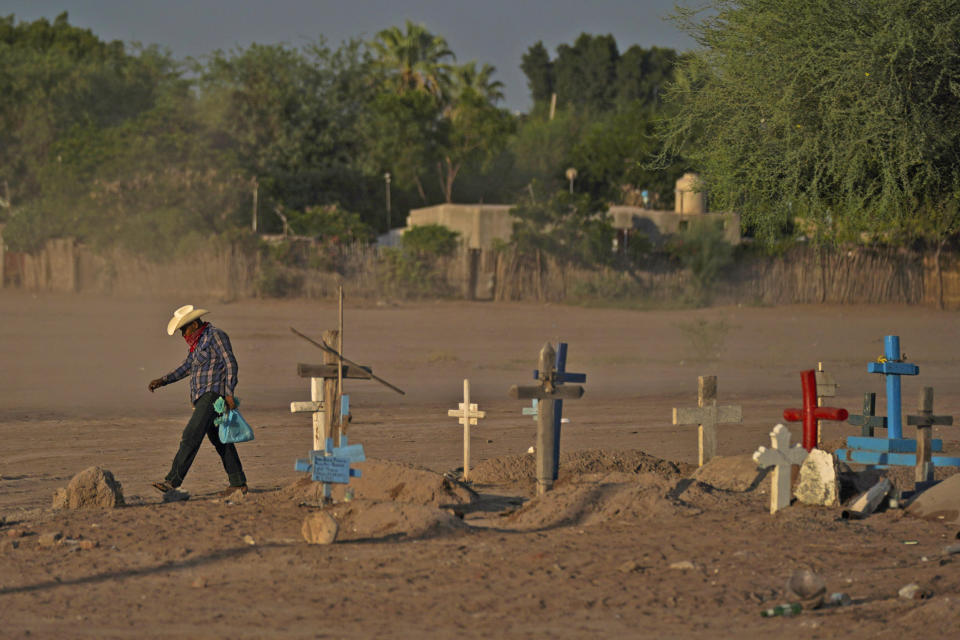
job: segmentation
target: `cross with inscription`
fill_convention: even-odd
[[[934,396],[934,391],[932,387],[924,387],[920,394],[919,403],[919,415],[907,415],[907,425],[916,426],[917,432],[917,452],[915,474],[915,483],[929,483],[933,481],[934,467],[931,454],[932,448],[932,426],[937,425],[949,426],[953,424],[953,416],[937,416],[933,414]]]
[[[297,459],[295,463],[295,471],[310,472],[313,481],[323,483],[324,500],[328,501],[331,497],[329,483],[344,484],[349,484],[350,477],[361,477],[361,471],[350,467],[351,463],[362,462],[366,460],[363,445],[349,445],[345,434],[341,439],[341,446],[334,448],[332,438],[327,438],[324,450],[312,450],[308,459]]]
[[[448,410],[448,417],[459,417],[459,424],[463,425],[464,429],[464,443],[463,448],[464,458],[463,477],[464,481],[469,481],[470,457],[470,425],[478,425],[478,420],[485,417],[485,412],[478,410],[478,405],[470,402],[470,388],[468,379],[464,379],[464,401],[458,404],[458,409],[454,409]]]
[[[815,370],[801,371],[803,405],[802,409],[785,409],[783,413],[784,420],[803,423],[803,448],[809,451],[817,447],[818,420],[830,420],[845,421],[848,417],[847,409],[828,407],[818,407],[816,397],[816,383]]]
[[[876,398],[876,394],[868,391],[864,396],[863,411],[861,415],[850,415],[847,422],[852,425],[861,427],[861,435],[864,437],[874,437],[874,428],[886,428],[887,422],[885,417],[875,415]]]
[[[561,385],[565,383],[586,383],[586,374],[566,372],[566,364],[568,345],[564,342],[558,342],[555,360],[556,378],[556,384]],[[558,479],[558,467],[562,424],[570,421],[562,417],[563,400],[554,400],[554,455],[553,480]],[[534,369],[533,378],[538,379],[539,371]]]
[[[554,470],[558,469],[555,442],[556,427],[554,411],[555,407],[554,402],[542,402],[546,400],[575,399],[582,397],[584,390],[582,386],[576,385],[565,386],[561,383],[565,380],[558,380],[556,365],[556,351],[548,341],[541,349],[537,374],[538,386],[512,386],[508,392],[512,398],[526,400],[536,398],[541,401],[538,406],[536,453],[537,457],[536,468],[537,491],[539,496],[552,488],[555,477]]]
[[[741,405],[717,406],[717,376],[699,376],[698,381],[698,408],[673,408],[673,425],[698,425],[698,465],[702,466],[716,456],[717,444],[717,425],[725,423],[742,423],[742,410]]]
[[[899,336],[887,335],[884,342],[885,346],[884,355],[879,361],[868,363],[868,372],[884,374],[886,383],[887,419],[887,437],[891,440],[898,440],[902,438],[901,375],[919,375],[919,369],[917,365],[902,361]]]
[[[771,496],[770,513],[773,514],[790,505],[791,481],[791,466],[802,464],[807,455],[807,451],[799,444],[790,447],[791,432],[783,425],[778,423],[770,433],[771,445],[770,450],[761,445],[751,458],[762,468],[773,467],[771,483]]]

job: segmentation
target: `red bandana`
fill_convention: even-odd
[[[183,337],[189,346],[189,352],[192,353],[195,349],[206,328],[210,326],[208,322],[204,322],[193,334]]]

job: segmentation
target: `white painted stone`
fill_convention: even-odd
[[[832,453],[818,449],[814,449],[807,456],[800,468],[799,479],[794,494],[799,502],[811,505],[834,506],[839,505],[840,485],[836,458]]]

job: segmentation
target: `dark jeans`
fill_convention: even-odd
[[[174,458],[170,471],[165,480],[174,487],[180,486],[190,468],[202,443],[204,435],[211,441],[220,457],[231,486],[240,486],[247,483],[234,443],[224,444],[219,440],[218,427],[213,423],[218,414],[213,408],[214,402],[221,396],[214,392],[207,392],[200,396],[194,406],[194,411],[183,432],[179,449]]]

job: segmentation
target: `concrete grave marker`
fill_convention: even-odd
[[[919,415],[907,415],[907,425],[916,426],[917,432],[917,450],[915,476],[915,483],[928,483],[933,481],[934,469],[931,453],[932,449],[932,426],[937,425],[949,426],[953,424],[953,416],[937,416],[933,414],[934,392],[933,387],[924,387],[920,394],[919,403]]]
[[[537,375],[540,384],[535,386],[521,386],[515,385],[509,389],[510,398],[527,400],[535,398],[539,400],[537,420],[536,463],[537,491],[539,496],[552,488],[557,461],[555,444],[557,427],[555,423],[555,402],[541,402],[545,400],[576,399],[582,397],[584,390],[582,386],[564,386],[564,375],[559,376],[556,367],[556,351],[548,341],[541,350]]]
[[[809,451],[817,446],[818,434],[818,420],[832,420],[845,421],[848,417],[847,409],[817,406],[816,393],[816,378],[815,373],[813,369],[801,372],[803,407],[799,409],[785,409],[783,413],[784,420],[803,423],[803,448]]]
[[[458,409],[448,410],[448,417],[459,417],[459,422],[464,428],[463,433],[464,443],[463,448],[464,458],[463,477],[465,481],[469,480],[470,458],[470,425],[478,425],[478,420],[485,417],[485,412],[478,410],[478,405],[470,402],[470,388],[468,379],[464,379],[463,389],[464,397],[464,401],[458,404]]]
[[[741,405],[717,406],[717,376],[699,376],[698,381],[698,408],[673,408],[673,425],[698,425],[698,466],[702,466],[716,456],[717,443],[716,428],[718,424],[733,423],[742,423],[742,410]]]
[[[807,451],[799,444],[790,447],[791,432],[781,424],[777,424],[770,433],[771,445],[770,449],[761,445],[753,455],[754,461],[763,468],[773,467],[771,482],[771,500],[770,513],[773,514],[782,509],[788,507],[790,503],[791,486],[791,469],[792,465],[802,464],[807,455]]]

